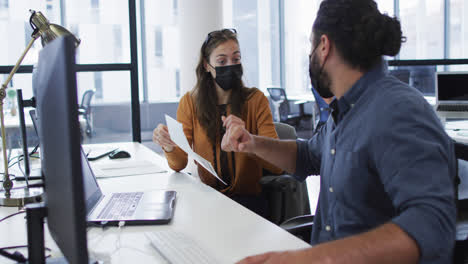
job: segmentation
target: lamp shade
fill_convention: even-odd
[[[39,33],[41,40],[42,46],[46,45],[53,40],[61,36],[69,35],[73,37],[75,42],[75,47],[79,46],[81,40],[77,38],[69,31],[63,27],[59,25],[49,23],[49,22],[41,12],[37,12],[32,10],[29,11],[32,13],[30,20],[31,25],[35,31]]]

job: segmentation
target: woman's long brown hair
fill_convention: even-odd
[[[205,62],[209,63],[209,58],[214,49],[220,45],[230,40],[234,40],[238,44],[236,33],[227,29],[211,32],[206,40],[201,47],[199,61],[196,70],[197,82],[192,94],[195,104],[197,118],[202,126],[205,130],[209,139],[213,145],[216,144],[216,139],[217,131],[221,121],[217,108],[218,102],[218,98],[213,78],[210,72],[207,72],[204,66]],[[251,92],[251,89],[246,88],[241,80],[240,84],[241,88],[233,88],[229,100],[231,108],[231,114],[241,117],[244,103]]]

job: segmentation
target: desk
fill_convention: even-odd
[[[99,179],[99,183],[104,193],[119,191],[147,191],[161,189],[177,190],[177,197],[174,217],[170,225],[152,226],[133,226],[123,227],[120,231],[116,228],[110,228],[104,231],[99,228],[91,228],[88,232],[88,247],[95,251],[110,252],[114,251],[119,235],[121,248],[112,255],[112,263],[165,263],[152,247],[144,235],[145,231],[172,229],[185,233],[196,241],[213,255],[224,263],[233,263],[246,256],[274,250],[285,250],[307,248],[308,244],[290,234],[231,200],[222,194],[201,182],[196,178],[183,173],[177,173],[170,171],[158,174]],[[27,239],[24,215],[18,215],[0,223],[0,247],[26,244]],[[168,169],[165,159],[142,145],[137,143],[113,143],[109,144],[88,145],[84,147],[100,148],[117,147],[132,153],[132,160],[150,159],[160,166]],[[55,244],[51,238],[45,225],[46,246],[52,248],[52,256],[60,255]],[[0,207],[0,219],[17,211],[17,208]],[[107,163],[115,161],[106,158],[92,163],[92,167],[100,163]],[[0,263],[13,263],[5,258],[0,257]]]

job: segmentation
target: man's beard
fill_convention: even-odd
[[[330,89],[331,83],[331,81],[327,72],[323,71],[323,67],[321,68],[319,64],[317,56],[314,55],[312,58],[309,62],[309,74],[313,88],[317,91],[322,98],[330,98],[334,96]]]

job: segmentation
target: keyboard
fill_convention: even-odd
[[[171,230],[163,230],[165,231],[146,232],[145,234],[150,241],[152,246],[158,253],[162,257],[170,264],[215,264],[220,262],[215,260],[215,258],[210,255],[195,242],[183,233]]]
[[[125,193],[113,193],[107,204],[101,212],[98,217],[100,219],[110,219],[114,220],[127,219],[132,216],[135,212],[137,206],[143,195],[143,192],[129,192]]]
[[[468,105],[464,104],[462,105],[439,105],[437,109],[439,111],[459,112],[467,112],[468,110]]]

